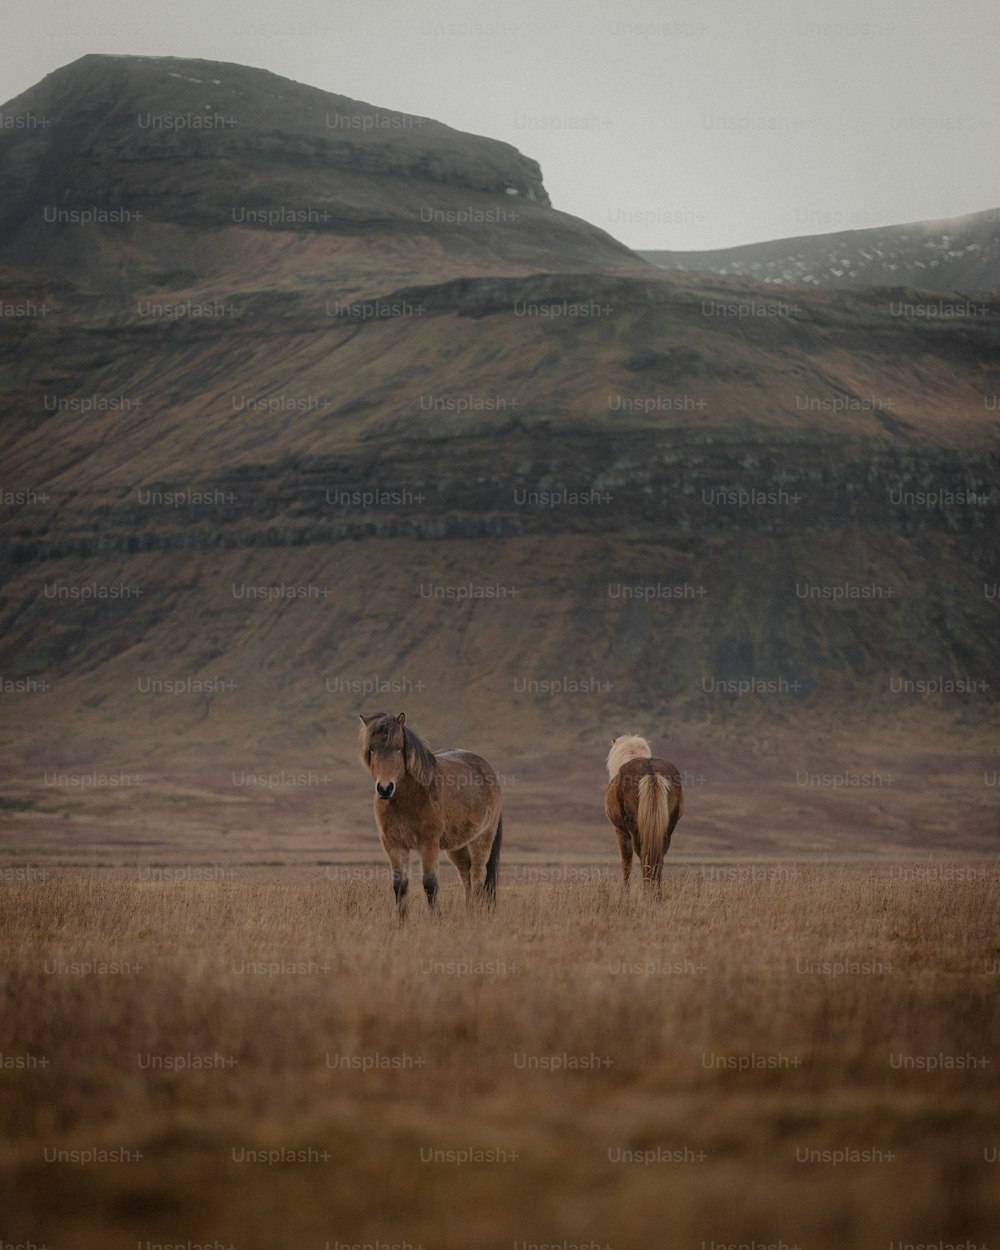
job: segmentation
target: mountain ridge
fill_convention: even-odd
[[[836,289],[855,289],[868,286],[887,286],[958,292],[990,291],[1000,288],[1000,207],[955,218],[928,220],[772,240],[726,248],[697,251],[642,250],[639,254],[661,269],[671,272],[698,272],[756,279],[766,284]]]

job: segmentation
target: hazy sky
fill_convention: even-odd
[[[376,105],[430,116],[456,127],[505,140],[539,161],[554,205],[598,224],[634,248],[710,248],[763,239],[965,213],[999,206],[1000,0],[676,0],[305,0],[3,0],[0,15],[0,100],[8,100],[54,69],[89,51],[188,56],[248,63]]]

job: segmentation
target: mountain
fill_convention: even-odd
[[[762,283],[840,289],[876,286],[959,292],[989,291],[1000,288],[1000,208],[956,218],[804,236],[709,251],[648,251],[640,253],[651,263],[669,272],[699,272],[751,278]]]
[[[551,207],[536,165],[510,147],[426,123],[418,140],[358,124],[348,138],[326,136],[325,109],[350,118],[403,117],[241,67],[166,58],[83,57],[4,107],[4,116],[43,119],[0,138],[6,221],[0,251],[1,481],[0,681],[7,850],[55,857],[129,845],[138,853],[265,857],[374,854],[368,791],[353,741],[358,711],[401,709],[434,746],[467,745],[491,757],[508,782],[511,853],[607,850],[599,788],[608,733],[641,730],[691,778],[687,845],[702,854],[988,846],[996,828],[984,735],[996,727],[997,628],[1000,298],[941,297],[955,316],[901,315],[926,297],[914,288],[779,291],[744,277],[659,272],[602,232]],[[229,129],[139,127],[137,116],[192,118],[204,111],[243,119]],[[885,784],[798,782],[801,775],[890,778]],[[286,215],[240,220],[240,204]],[[46,221],[45,208],[94,215]]]
[[[318,286],[335,240],[338,270],[356,281],[392,266],[411,279],[430,273],[466,274],[498,263],[522,270],[557,261],[565,268],[608,266],[640,271],[644,263],[601,230],[551,208],[538,165],[508,144],[461,132],[429,119],[382,109],[237,64],[168,57],[88,55],[56,71],[3,107],[10,124],[0,131],[0,179],[5,190],[0,215],[0,263],[50,269],[100,292],[120,293],[151,285],[171,287],[212,276],[237,288],[273,280],[275,272]]]

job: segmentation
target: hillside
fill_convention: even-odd
[[[670,272],[700,272],[751,278],[762,283],[837,289],[855,289],[872,286],[914,287],[932,291],[957,292],[996,291],[1000,286],[1000,208],[961,217],[789,238],[709,251],[649,251],[641,253],[650,263]]]
[[[367,787],[354,755],[357,711],[400,706],[435,746],[467,745],[491,755],[510,782],[512,849],[602,853],[608,839],[598,797],[607,735],[629,727],[649,735],[693,780],[689,851],[712,854],[935,848],[982,850],[997,833],[986,731],[996,723],[997,578],[999,299],[982,296],[975,316],[900,316],[898,302],[922,303],[927,291],[884,286],[853,292],[774,288],[743,277],[661,273],[596,228],[551,208],[536,164],[510,147],[431,123],[378,127],[393,114],[243,67],[168,58],[83,57],[4,107],[51,124],[0,136],[0,175],[9,187],[0,247],[2,454],[0,672],[3,676],[6,850],[59,855],[126,843],[140,853],[327,856],[373,848]],[[147,130],[137,117],[192,117],[208,103],[238,126]],[[877,785],[796,780],[844,771],[892,778]],[[45,222],[46,205],[107,215],[118,218]],[[347,137],[327,135],[326,112],[361,119]],[[286,216],[237,220],[239,204]],[[493,219],[460,221],[471,205]]]

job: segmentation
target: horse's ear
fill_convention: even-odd
[[[405,712],[401,712],[394,718],[400,727],[403,727],[405,723]]]
[[[363,714],[359,714],[359,718],[366,727],[376,719],[376,715],[366,716]]]

